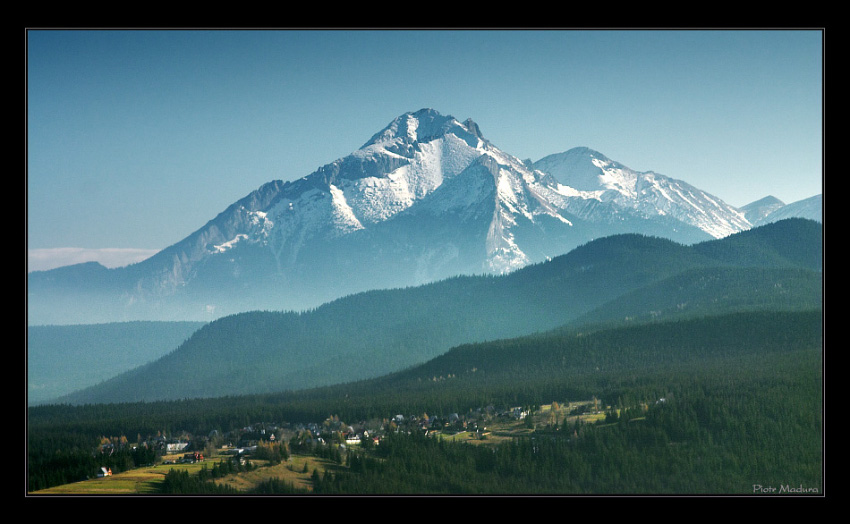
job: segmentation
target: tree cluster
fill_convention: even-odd
[[[423,365],[374,380],[282,394],[152,403],[31,408],[28,423],[29,490],[85,479],[105,464],[117,472],[150,460],[117,447],[111,456],[96,453],[102,435],[147,434],[179,428],[194,434],[221,433],[262,420],[305,422],[324,420],[332,412],[342,420],[379,419],[397,413],[427,413],[439,418],[484,407],[537,406],[557,400],[600,398],[601,404],[618,408],[598,427],[535,428],[536,440],[481,447],[455,445],[418,436],[391,436],[368,454],[324,457],[347,467],[348,473],[327,473],[315,479],[317,492],[504,493],[512,492],[614,493],[743,493],[752,484],[800,483],[822,490],[822,311],[785,312],[753,312],[581,332],[563,330],[510,340],[460,346]],[[288,442],[291,453],[316,452],[305,434]],[[431,376],[453,377],[434,383]]]

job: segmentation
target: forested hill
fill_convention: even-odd
[[[750,363],[739,370],[749,376],[755,367],[766,367],[768,361],[813,352],[819,361],[823,343],[823,310],[787,312],[768,311],[737,313],[601,329],[584,332],[562,329],[509,339],[460,345],[422,364],[383,376],[351,383],[288,392],[149,403],[91,404],[77,406],[57,405],[30,407],[28,423],[32,433],[48,435],[52,432],[98,435],[123,433],[155,433],[165,426],[204,435],[215,429],[226,432],[258,420],[300,422],[305,423],[322,419],[332,412],[347,421],[426,412],[438,417],[491,405],[499,408],[543,403],[559,399],[584,399],[597,396],[609,402],[617,399],[617,388],[630,389],[630,394],[644,402],[663,396],[672,383],[688,380],[685,369],[709,369],[712,362],[730,370],[743,360]]]
[[[823,306],[823,284],[822,273],[804,269],[789,269],[752,267],[709,267],[689,270],[627,293],[571,321],[568,325],[580,327],[588,324],[615,325],[627,325],[650,321],[659,321],[680,318],[690,318],[721,314],[731,311],[779,310],[784,311],[817,309]]]
[[[794,312],[765,311],[727,314],[660,322],[648,322],[622,327],[597,329],[584,332],[566,329],[559,329],[544,333],[491,342],[461,345],[426,363],[383,379],[390,386],[399,390],[438,377],[455,377],[460,382],[472,380],[479,384],[501,385],[498,389],[519,390],[524,388],[511,383],[539,384],[548,383],[566,385],[562,376],[571,374],[619,376],[640,370],[670,372],[685,364],[807,350],[819,350],[823,342],[823,314],[820,309]],[[583,395],[592,395],[588,389]]]
[[[562,331],[458,347],[422,365],[387,376],[349,384],[284,393],[150,403],[59,405],[30,408],[28,415],[28,485],[31,490],[80,480],[105,462],[126,469],[139,462],[128,453],[115,453],[125,461],[95,453],[104,435],[151,436],[162,433],[201,436],[227,433],[258,423],[295,428],[297,423],[385,421],[377,430],[383,439],[373,451],[379,459],[364,467],[354,459],[365,457],[357,449],[332,474],[312,478],[314,494],[425,494],[432,493],[497,494],[754,494],[754,483],[823,493],[823,311],[779,312],[764,311],[652,323],[581,333]],[[489,426],[516,405],[540,414],[510,439],[503,433],[471,446],[469,439],[426,438],[411,425],[411,433],[393,431],[388,421],[397,414],[449,422],[455,414]],[[556,414],[554,404],[593,400],[605,411],[604,419],[566,420],[567,410]],[[322,446],[305,452],[318,454],[329,448]],[[551,403],[548,415],[538,408]]]
[[[559,327],[620,297],[650,288],[682,274],[724,268],[713,276],[729,284],[717,287],[724,293],[693,294],[694,302],[711,303],[713,312],[743,308],[799,309],[801,303],[819,302],[822,264],[822,225],[812,221],[793,218],[719,240],[687,247],[665,239],[623,234],[593,241],[561,257],[502,276],[463,276],[420,287],[367,292],[337,300],[309,312],[254,312],[225,317],[204,326],[173,352],[158,360],[61,400],[71,403],[94,403],[221,396],[289,390],[349,382],[392,372],[429,360],[460,344],[513,337]],[[660,308],[650,297],[667,300],[665,293],[647,293],[648,302],[632,301],[642,307],[641,315]],[[753,267],[771,271],[768,278],[752,278]]]

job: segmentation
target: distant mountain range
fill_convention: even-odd
[[[188,237],[144,261],[122,268],[108,269],[94,262],[28,274],[28,320],[30,325],[116,322],[133,320],[208,321],[225,315],[255,310],[307,310],[346,295],[370,290],[413,286],[461,275],[504,274],[557,257],[593,240],[617,234],[632,233],[669,239],[685,245],[720,238],[791,215],[821,220],[821,197],[786,205],[773,198],[738,209],[682,181],[651,172],[636,172],[588,148],[576,148],[532,162],[519,160],[488,142],[472,119],[462,122],[428,108],[399,116],[356,151],[294,182],[271,181],[232,205]]]
[[[204,325],[173,351],[152,362],[60,399],[71,404],[211,397],[305,389],[324,385],[341,384],[394,372],[425,362],[462,343],[502,339],[573,326],[632,324],[662,319],[690,318],[744,311],[813,311],[822,307],[822,225],[807,219],[787,219],[713,240],[687,245],[661,238],[629,233],[589,241],[566,254],[502,275],[459,276],[420,286],[356,293],[302,313],[258,311],[229,315]]]

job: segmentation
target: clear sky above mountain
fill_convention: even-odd
[[[771,194],[788,203],[822,193],[823,33],[817,30],[674,31],[458,30],[279,30],[249,31],[31,30],[27,32],[28,248],[80,254],[80,250],[159,250],[188,236],[231,204],[269,180],[295,180],[357,149],[398,115],[428,107],[463,120],[472,117],[485,137],[507,153],[534,160],[583,145],[638,171],[650,170],[686,181],[738,207]]]

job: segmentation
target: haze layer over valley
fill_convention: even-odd
[[[771,221],[771,217],[801,216],[797,204],[758,206],[758,211],[737,209],[683,181],[652,172],[636,172],[588,148],[578,147],[533,162],[520,160],[490,143],[470,118],[462,122],[428,108],[397,117],[354,152],[292,182],[272,181],[249,193],[185,239],[136,264],[111,270],[93,262],[28,274],[28,324],[79,324],[143,320],[209,321],[230,314],[253,310],[304,311],[352,293],[419,285],[461,275],[503,274],[562,255],[589,241],[614,234],[633,233],[667,238],[686,245],[722,237]],[[820,197],[805,213],[819,216]]]

